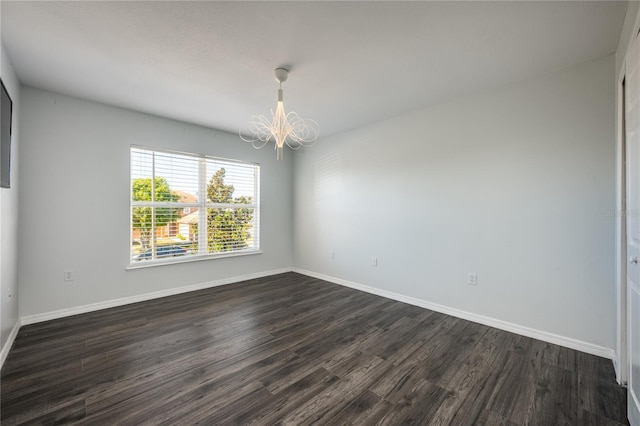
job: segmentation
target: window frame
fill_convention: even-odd
[[[261,254],[260,197],[260,164],[258,163],[188,152],[131,144],[129,150],[129,258],[127,270],[191,262],[257,254]],[[206,253],[208,237],[198,239],[198,254],[186,256],[171,256],[160,259],[153,259],[137,262],[133,261],[132,250],[134,229],[133,224],[133,211],[134,207],[168,208],[198,208],[199,216],[198,228],[207,230],[207,209],[216,208],[220,209],[235,208],[246,208],[253,209],[254,221],[253,233],[254,247],[241,250],[228,251],[216,253]],[[133,201],[133,173],[132,152],[137,149],[151,152],[153,156],[151,178],[153,183],[155,178],[155,153],[193,157],[198,160],[198,193],[203,194],[198,202],[188,203],[148,201]],[[252,204],[222,203],[214,203],[208,202],[207,191],[207,173],[206,164],[208,160],[254,167],[253,181],[254,195]],[[154,240],[156,235],[155,214],[152,214],[152,233]],[[151,188],[153,201],[155,187],[152,183]]]

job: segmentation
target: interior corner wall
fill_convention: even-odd
[[[18,299],[18,261],[17,257],[18,245],[18,196],[19,180],[18,176],[20,137],[19,125],[20,121],[20,113],[21,87],[5,49],[1,45],[1,74],[2,80],[12,100],[12,132],[11,139],[10,188],[0,188],[0,346],[4,355],[8,349],[5,346],[11,334],[19,319]]]
[[[482,316],[607,348],[615,348],[614,249],[615,216],[614,55],[575,67],[428,108],[320,140],[314,147],[295,156],[294,167],[294,267]],[[467,285],[468,273],[477,273],[477,286]],[[372,257],[377,257],[377,266],[372,266]]]
[[[285,155],[284,161],[276,162],[274,150],[257,150],[232,134],[23,86],[21,113],[21,141],[19,255],[20,317],[27,317],[119,299],[132,297],[292,267],[291,239],[292,155]],[[261,254],[223,258],[130,270],[125,269],[129,263],[130,190],[129,149],[131,144],[195,153],[259,163],[261,167]],[[65,269],[74,269],[75,281],[64,282]]]
[[[640,1],[628,1],[627,9],[616,52],[616,68],[615,75],[618,76],[623,67],[626,55],[631,42],[631,41],[635,35],[633,31],[637,29],[637,24],[640,17]]]

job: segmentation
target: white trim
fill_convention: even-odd
[[[575,339],[539,330],[493,318],[469,312],[392,292],[330,276],[294,267],[293,272],[328,281],[340,285],[398,301],[431,310],[503,330],[562,346],[609,359],[615,359],[615,351],[611,348],[604,347]]]
[[[86,313],[130,304],[174,295],[235,283],[242,281],[280,274],[293,271],[290,267],[226,278],[213,281],[164,290],[160,291],[95,303],[91,304],[34,315],[25,316],[21,318],[21,324],[25,325]]]
[[[626,154],[623,142],[626,135],[623,135],[624,112],[622,83],[625,78],[625,62],[623,61],[622,68],[616,82],[616,139],[615,144],[616,156],[615,173],[616,185],[615,189],[616,195],[615,236],[616,240],[615,255],[616,325],[616,353],[614,359],[614,369],[617,382],[622,385],[627,382],[628,378],[626,361],[627,357],[626,306],[627,278],[626,267],[627,261],[626,248],[626,206],[622,206],[627,196],[622,190],[626,185],[626,171],[625,164]]]
[[[240,208],[251,208],[255,209],[259,207],[253,203],[250,204],[246,203],[192,203],[166,202],[138,201],[131,201],[131,207],[148,207],[171,208],[198,207],[196,208],[219,208],[223,209]]]
[[[638,412],[632,409],[628,409],[628,420],[631,426],[640,425],[640,418],[635,418]],[[628,403],[630,407],[634,403],[636,407],[640,407],[640,402],[637,397],[635,393],[631,387],[628,387],[628,397],[630,397]]]
[[[0,352],[0,369],[1,369],[11,349],[16,338],[22,323],[20,318],[18,318],[7,339]]]
[[[252,162],[244,160],[234,159],[214,156],[207,154],[196,153],[184,151],[166,149],[147,145],[130,144],[130,148],[141,150],[160,152],[164,154],[175,154],[179,155],[196,157],[201,158],[224,162],[236,163],[242,165],[250,164],[251,165],[260,166],[260,163],[256,162]]]
[[[159,266],[170,265],[193,262],[210,260],[233,257],[246,256],[250,255],[263,254],[262,250],[246,250],[244,251],[228,252],[220,254],[197,255],[169,257],[169,259],[146,260],[130,264],[124,270],[132,270]]]

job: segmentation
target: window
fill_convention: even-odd
[[[253,253],[259,252],[259,165],[193,154],[154,150],[140,147],[131,147],[131,153],[130,264],[138,266],[214,257],[222,255]]]

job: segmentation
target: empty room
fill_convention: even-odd
[[[1,1],[0,8],[1,63],[0,184],[0,417],[1,425],[281,425],[640,425],[640,2],[636,1],[341,1]]]

